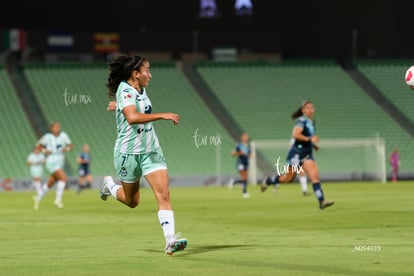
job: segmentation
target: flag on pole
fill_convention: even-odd
[[[54,32],[49,32],[47,39],[48,50],[50,51],[63,52],[67,52],[71,51],[74,45],[74,38],[72,34],[73,33],[62,31],[52,31]]]
[[[22,29],[10,29],[8,30],[3,32],[3,45],[4,49],[7,49],[13,51],[22,51],[25,49],[26,45],[26,31]]]
[[[99,53],[111,53],[119,51],[120,47],[119,46],[120,35],[117,33],[95,33],[94,36],[94,47],[96,52]]]

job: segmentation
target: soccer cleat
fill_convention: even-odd
[[[34,208],[35,210],[39,210],[40,200],[41,199],[37,196],[33,196],[32,198],[34,202]]]
[[[332,201],[324,201],[320,203],[320,209],[322,210],[333,205],[335,203]]]
[[[303,196],[307,196],[311,195],[311,193],[307,191],[304,191],[303,194]]]
[[[172,243],[166,246],[165,253],[171,256],[175,253],[175,252],[184,250],[187,246],[188,242],[186,239],[178,239],[180,240],[176,240]]]
[[[58,209],[63,209],[64,207],[63,203],[60,201],[56,200],[55,199],[54,204]]]
[[[243,193],[243,198],[250,198],[250,194],[248,193]]]
[[[107,185],[109,181],[113,182],[112,177],[110,176],[105,176],[103,182],[102,186],[100,190],[100,196],[102,200],[106,201],[108,197],[109,196],[111,195],[110,191],[107,186]]]
[[[262,181],[260,188],[262,192],[265,192],[268,187],[267,180],[268,182],[269,177],[265,177]]]
[[[171,256],[176,252],[179,251],[183,251],[187,246],[188,245],[188,241],[184,238],[179,238],[181,235],[181,233],[177,233],[177,234],[173,236],[167,244],[165,249],[165,253]]]

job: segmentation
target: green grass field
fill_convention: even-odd
[[[324,183],[323,188],[328,199],[335,200],[335,206],[321,211],[314,196],[303,197],[298,184],[284,185],[275,193],[270,189],[262,194],[258,187],[250,186],[251,199],[242,199],[240,185],[230,190],[225,187],[196,187],[192,188],[172,187],[171,191],[176,221],[176,230],[189,240],[189,248],[170,257],[164,254],[164,241],[156,213],[156,204],[151,191],[142,188],[142,203],[135,209],[129,209],[111,198],[106,202],[101,201],[96,190],[88,190],[79,195],[72,190],[67,190],[64,196],[65,210],[56,209],[53,204],[55,194],[53,189],[44,199],[38,211],[33,210],[31,197],[35,192],[0,192],[0,275],[7,275],[339,275],[414,275],[414,225],[413,182],[401,182],[397,184],[355,183]]]

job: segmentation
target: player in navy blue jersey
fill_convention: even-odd
[[[292,119],[296,120],[293,130],[293,137],[294,141],[287,155],[286,161],[288,165],[288,171],[279,174],[279,169],[277,174],[273,177],[266,177],[263,181],[261,187],[262,193],[267,189],[268,185],[277,185],[280,183],[288,183],[293,181],[296,175],[302,172],[306,173],[312,183],[314,192],[319,202],[320,209],[324,209],[332,205],[335,202],[325,200],[324,194],[321,185],[319,175],[319,171],[313,156],[313,149],[318,146],[315,143],[319,142],[319,138],[316,134],[313,120],[313,116],[315,111],[314,104],[310,101],[305,101],[296,112],[292,113]]]
[[[237,157],[236,165],[238,172],[239,170],[240,179],[236,180],[231,179],[229,183],[229,187],[231,187],[237,183],[241,183],[243,187],[242,189],[243,197],[246,198],[250,197],[250,195],[247,191],[248,171],[249,164],[249,160],[251,155],[251,150],[249,141],[249,137],[247,133],[243,133],[240,138],[240,141],[232,152],[232,156]]]
[[[78,189],[78,193],[83,189],[91,188],[92,178],[92,176],[90,170],[91,159],[90,148],[88,144],[84,144],[82,148],[82,152],[79,155],[77,159],[77,163],[79,164],[78,172],[79,178]]]

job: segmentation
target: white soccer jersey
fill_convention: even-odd
[[[31,152],[27,158],[27,160],[31,165],[32,166],[39,166],[41,167],[43,162],[45,161],[45,157],[43,153],[40,152],[36,154],[37,153]]]
[[[160,147],[158,139],[152,122],[140,124],[129,124],[122,111],[127,106],[133,105],[136,106],[136,111],[140,113],[151,114],[152,112],[152,107],[151,102],[146,93],[145,89],[140,93],[126,82],[121,82],[117,89],[116,98],[117,105],[116,112],[117,134],[114,150],[121,153],[128,154],[141,154],[153,152],[157,150]]]
[[[62,150],[66,147],[72,143],[68,135],[64,132],[60,132],[58,136],[56,136],[51,133],[47,133],[42,136],[38,142],[38,143],[42,145],[47,152],[46,165],[57,164],[62,169],[64,162],[64,154]]]
[[[43,169],[43,163],[45,162],[45,158],[44,154],[40,152],[38,153],[31,152],[27,158],[27,162],[31,163],[30,164],[30,171],[32,176],[35,177],[39,177],[42,175]]]

